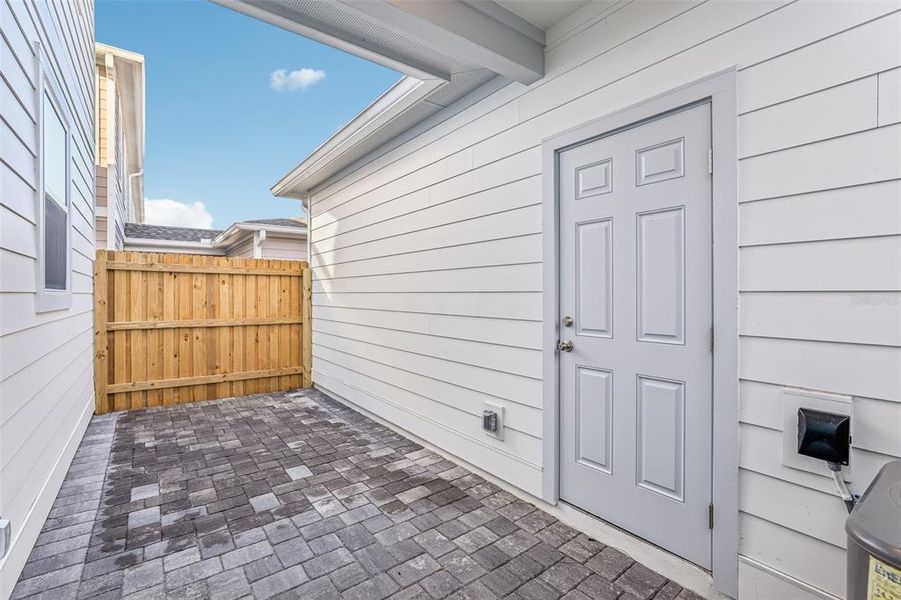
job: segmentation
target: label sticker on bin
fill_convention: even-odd
[[[866,600],[901,600],[901,570],[893,567],[879,560],[870,555],[867,593]]]

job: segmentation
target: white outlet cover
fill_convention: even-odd
[[[504,434],[504,407],[497,403],[485,401],[483,405],[484,409],[495,412],[498,417],[498,427],[496,433],[482,430],[485,434],[500,440],[503,440]]]
[[[792,388],[783,388],[783,465],[792,468],[812,473],[826,477],[831,477],[826,462],[798,454],[797,450],[798,408],[807,408],[820,411],[844,415],[852,417],[850,425],[851,439],[853,448],[854,420],[852,414],[852,396],[841,395],[811,390]],[[843,467],[842,472],[843,479],[848,482],[853,482],[852,475],[853,458],[849,456],[849,465]]]

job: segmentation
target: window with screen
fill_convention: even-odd
[[[66,107],[65,100],[60,83],[40,44],[35,44],[38,61],[40,87],[35,92],[35,100],[40,109],[36,130],[38,145],[39,178],[38,192],[35,197],[35,208],[37,216],[36,238],[38,254],[36,263],[35,302],[35,312],[42,312],[68,309],[71,305],[71,211],[73,187],[71,182],[72,172],[72,118]]]
[[[44,289],[63,291],[67,289],[68,253],[68,213],[67,132],[62,120],[50,97],[45,92],[43,100],[43,160],[44,218],[43,222],[44,236]]]

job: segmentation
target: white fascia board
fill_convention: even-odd
[[[445,54],[482,66],[500,75],[525,84],[533,83],[544,76],[544,38],[533,28],[524,34],[524,24],[517,22],[521,19],[508,11],[491,13],[477,9],[462,0],[446,0],[431,2],[419,0],[338,0],[343,4],[377,20],[381,24],[436,48]],[[502,21],[495,17],[502,13],[506,18]],[[512,27],[509,21],[517,21]]]
[[[449,80],[451,73],[443,73],[410,57],[390,57],[367,47],[367,41],[365,37],[351,30],[325,29],[320,30],[306,25],[296,20],[298,16],[277,3],[265,0],[211,0],[216,3],[231,9],[301,35],[316,41],[355,55],[417,79],[436,79]]]
[[[438,80],[419,80],[412,77],[403,77],[371,104],[316,149],[301,163],[280,179],[270,190],[275,196],[302,199],[310,186],[304,186],[304,181],[315,174],[332,173],[338,170],[335,166],[343,154],[363,140],[375,135],[386,124],[416,104],[445,83]]]
[[[210,243],[143,238],[125,237],[124,242],[125,250],[151,251],[164,252],[169,251],[174,253],[185,252],[190,252],[200,254],[220,255],[224,254],[220,249],[213,247]]]
[[[284,237],[290,237],[305,238],[307,234],[307,228],[301,228],[268,224],[248,223],[240,222],[232,225],[213,239],[211,244],[215,247],[231,246],[242,241],[246,233],[267,232]],[[231,240],[234,236],[239,236],[236,240]]]

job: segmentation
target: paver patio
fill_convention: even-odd
[[[624,599],[693,599],[698,597],[614,549],[585,536],[469,471],[312,389],[104,415],[93,419],[12,598],[289,598],[408,599],[421,598]]]

